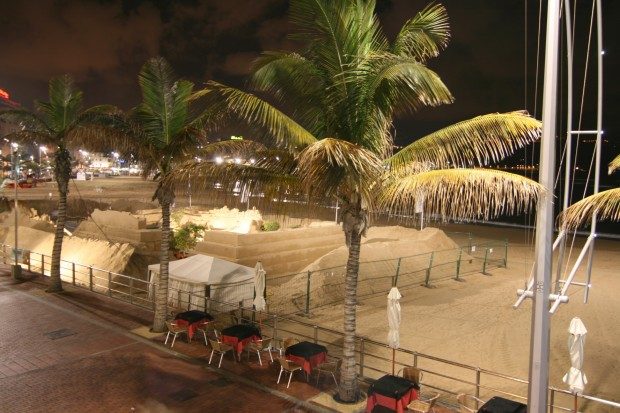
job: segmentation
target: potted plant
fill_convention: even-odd
[[[178,259],[187,257],[189,252],[196,246],[197,238],[202,235],[202,234],[206,227],[199,225],[189,222],[175,230],[171,239],[171,250],[173,251],[173,255]]]

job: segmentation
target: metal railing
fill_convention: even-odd
[[[400,348],[396,351],[395,364],[400,368],[406,366],[417,366],[424,374],[424,387],[444,392],[443,401],[454,405],[454,396],[459,393],[467,393],[483,399],[498,395],[521,401],[526,401],[527,380],[414,351]],[[176,309],[198,308],[210,312],[223,323],[229,322],[230,312],[234,311],[239,319],[260,324],[262,330],[277,340],[286,337],[293,337],[321,344],[328,348],[329,354],[336,357],[342,356],[343,332],[317,325],[296,317],[264,312],[258,313],[252,308],[239,303],[222,302],[198,293],[171,289],[169,296]],[[62,260],[61,265],[61,279],[77,287],[149,309],[154,307],[154,294],[157,284],[102,269]],[[386,344],[360,335],[356,341],[356,353],[358,373],[363,380],[373,380],[391,371],[392,351]],[[549,412],[566,412],[573,411],[574,396],[570,391],[549,386]],[[604,409],[620,411],[620,403],[589,395],[577,395],[582,411],[600,412]],[[48,275],[52,257],[37,252],[24,255],[21,265],[31,271]],[[10,246],[2,245],[2,259],[5,264],[13,262],[14,256]]]

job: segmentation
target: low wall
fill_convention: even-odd
[[[80,223],[74,232],[74,235],[84,238],[91,238],[104,240],[108,240],[114,242],[127,243],[133,245],[139,253],[158,253],[160,249],[161,239],[161,229],[149,229],[108,226],[94,223],[95,222],[87,220]]]
[[[340,226],[336,225],[327,225],[328,226],[291,229],[269,232],[242,234],[220,231],[207,231],[202,242],[198,243],[194,251],[218,257],[247,266],[253,266],[260,260],[269,275],[279,275],[297,272],[301,270],[318,258],[338,247],[344,245],[344,235]]]

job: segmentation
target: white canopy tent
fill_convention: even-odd
[[[184,259],[169,262],[169,289],[168,300],[171,307],[207,310],[207,302],[206,298],[210,298],[214,301],[213,305],[220,307],[222,303],[230,303],[232,308],[237,306],[240,301],[245,306],[251,306],[254,293],[254,279],[255,269],[211,256],[201,254],[197,254]],[[157,282],[160,269],[159,263],[148,266],[150,282]]]

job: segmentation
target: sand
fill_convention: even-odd
[[[511,237],[508,268],[494,268],[488,276],[477,274],[465,276],[465,283],[449,280],[439,283],[432,289],[421,287],[403,289],[401,337],[401,347],[437,357],[443,358],[524,379],[528,377],[531,305],[529,300],[516,310],[511,307],[516,300],[516,290],[523,287],[530,270],[531,247],[519,241],[526,238],[521,230],[472,226],[467,229],[489,238]],[[583,287],[573,287],[569,290],[570,302],[562,305],[552,319],[550,363],[550,384],[559,388],[566,389],[561,379],[570,366],[567,345],[567,329],[571,319],[576,316],[580,317],[588,329],[584,370],[589,381],[585,393],[613,400],[620,401],[620,302],[616,295],[620,288],[620,279],[617,272],[620,242],[599,239],[596,243],[591,291],[588,304],[583,304]],[[387,335],[386,297],[379,296],[360,302],[357,320],[358,334],[384,343]],[[340,331],[342,327],[342,305],[336,305],[313,311],[312,322]],[[476,373],[420,359],[418,365],[441,373],[474,382]],[[527,394],[527,386],[482,374],[483,384],[523,395]],[[427,373],[424,378],[425,382],[436,384],[452,391],[473,392],[473,386],[465,385]],[[392,353],[386,348],[368,347],[369,351],[389,359]],[[413,363],[412,356],[402,356],[398,361],[407,364]],[[584,281],[585,269],[578,272],[577,281]],[[375,364],[387,369],[390,364],[377,360]],[[584,411],[606,411],[592,406]],[[487,390],[482,396],[487,397],[497,393]],[[578,251],[572,253],[573,260]]]

